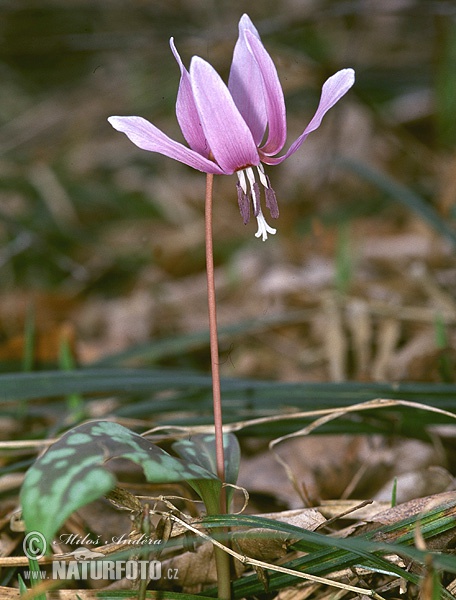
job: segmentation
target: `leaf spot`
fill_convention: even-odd
[[[76,454],[76,450],[73,448],[68,448],[59,448],[55,449],[51,448],[46,454],[41,457],[40,461],[41,465],[49,464],[59,460]]]
[[[75,433],[71,435],[65,440],[67,445],[78,445],[85,444],[90,442],[92,438],[87,434],[81,433]]]

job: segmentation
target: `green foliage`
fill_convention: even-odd
[[[176,441],[172,447],[177,454],[190,463],[195,464],[217,475],[216,457],[215,436],[206,434],[193,435],[190,439]],[[235,435],[230,433],[224,434],[223,439],[225,462],[225,479],[227,483],[236,484],[239,470],[241,456],[239,444]],[[214,496],[213,489],[214,484],[212,480],[189,480],[188,483],[199,495],[205,501],[206,507],[214,499],[218,501],[218,493]],[[227,492],[227,504],[229,505],[234,490],[230,487]]]
[[[436,19],[436,23],[438,35],[437,39],[439,58],[436,76],[436,113],[437,129],[440,143],[450,149],[453,148],[456,141],[456,121],[454,117],[456,109],[456,26],[453,19],[441,15]]]
[[[187,461],[197,465],[217,475],[215,440],[215,436],[207,434],[196,434],[189,439],[176,441],[172,447],[177,454]],[[227,483],[236,484],[240,463],[240,448],[236,436],[230,433],[223,436],[225,455],[225,478]]]
[[[77,422],[83,420],[85,416],[84,409],[84,398],[79,394],[72,393],[67,396],[66,401],[72,422]],[[70,371],[77,367],[68,339],[64,336],[60,343],[59,352],[59,364],[62,370]]]
[[[40,573],[40,566],[37,560],[33,558],[28,558],[30,573],[31,574],[30,581],[31,589],[39,585],[43,581],[36,575]],[[43,593],[36,593],[33,598],[33,600],[47,600],[46,593],[42,592]],[[20,588],[21,594],[28,591],[25,582],[20,578]]]
[[[26,317],[24,333],[24,352],[22,362],[22,367],[24,371],[32,371],[34,364],[34,356],[35,334],[35,313],[33,307],[29,307]]]
[[[217,481],[214,486],[220,490],[220,483],[214,474],[200,467],[173,457],[147,440],[116,423],[104,421],[97,421],[84,424],[69,431],[64,435],[41,456],[27,472],[21,491],[21,501],[23,509],[23,517],[28,531],[41,531],[48,544],[56,532],[72,512],[107,493],[115,486],[116,480],[114,476],[105,466],[107,461],[117,458],[128,459],[142,467],[148,482],[165,483],[196,479],[201,480],[205,479]]]
[[[339,292],[344,293],[348,292],[351,283],[353,272],[353,259],[352,250],[350,242],[350,227],[348,223],[342,223],[338,230],[336,261],[336,287]]]
[[[20,575],[18,576],[19,590],[21,594],[25,594],[28,591],[25,583],[21,576]]]
[[[451,354],[450,345],[444,320],[440,314],[437,314],[434,322],[435,332],[435,343],[438,350],[439,351],[438,364],[439,371],[442,381],[450,383],[454,381],[454,366]]]
[[[26,408],[33,415],[62,417],[62,405],[60,397],[73,393],[88,395],[116,394],[122,402],[113,415],[132,418],[138,418],[146,414],[149,418],[153,416],[159,423],[177,425],[210,424],[212,419],[211,377],[200,373],[173,369],[131,369],[105,368],[101,369],[80,369],[73,371],[46,371],[30,373],[11,373],[0,375],[0,414],[7,415],[16,414],[16,409],[11,407],[11,401],[28,401]],[[343,407],[379,398],[399,399],[423,403],[423,408],[432,407],[453,410],[456,386],[452,384],[343,382],[339,383],[279,382],[231,378],[222,380],[225,422],[243,420],[275,414],[284,407],[292,407],[296,411]],[[455,423],[449,416],[400,406],[379,407],[368,414],[376,419],[352,418],[348,415],[321,428],[320,432],[368,433],[372,432],[428,438],[427,429],[432,424]],[[280,421],[264,422],[243,427],[241,433],[254,436],[281,435],[313,421],[312,415],[293,418],[288,409]],[[187,414],[182,421],[182,410]]]

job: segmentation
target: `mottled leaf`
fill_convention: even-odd
[[[217,475],[215,436],[210,434],[198,434],[192,435],[189,439],[176,441],[171,448],[181,457]],[[240,449],[238,441],[235,435],[231,433],[228,433],[223,435],[223,441],[225,456],[225,480],[231,484],[236,484],[240,463]]]
[[[21,493],[23,516],[27,531],[40,531],[49,543],[56,532],[72,512],[109,492],[116,484],[115,476],[106,468],[105,463],[114,458],[128,459],[142,467],[148,482],[167,483],[186,480],[217,479],[212,472],[197,465],[193,465],[172,456],[146,439],[114,422],[97,421],[87,423],[68,431],[35,462],[26,474]]]
[[[215,436],[210,434],[197,434],[186,440],[180,440],[174,443],[172,447],[175,452],[184,459],[216,475],[217,473],[216,457]],[[223,440],[225,455],[225,481],[232,484],[236,484],[240,463],[240,447],[235,434],[229,433],[223,435]],[[205,504],[209,514],[215,514],[219,512],[220,502],[220,479],[206,480],[188,482],[203,500]],[[233,489],[228,488],[226,495],[228,509],[233,493]]]

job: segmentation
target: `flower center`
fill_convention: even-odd
[[[245,225],[248,223],[250,218],[250,202],[252,202],[254,215],[256,217],[258,225],[258,230],[254,236],[261,237],[264,242],[267,238],[268,234],[275,234],[276,230],[268,225],[263,215],[260,203],[260,185],[256,182],[253,167],[248,167],[237,172],[238,178],[237,188],[239,208]],[[269,179],[266,175],[261,162],[257,168],[259,179],[261,183],[264,187],[265,193],[266,206],[269,210],[272,218],[278,218],[279,212],[275,192],[271,187]],[[248,184],[250,189],[248,190]]]

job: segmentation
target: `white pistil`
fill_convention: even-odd
[[[262,241],[266,241],[268,234],[274,235],[276,233],[276,229],[269,226],[264,217],[260,208],[260,211],[256,218],[258,223],[258,230],[255,235],[256,238],[262,237]]]

